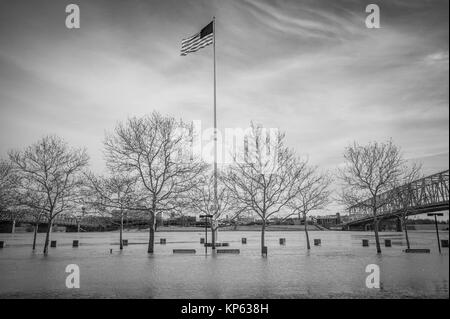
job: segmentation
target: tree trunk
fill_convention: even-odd
[[[311,249],[310,245],[309,236],[307,228],[307,216],[304,212],[304,226],[306,238],[307,245],[307,249],[309,250]]]
[[[379,222],[376,216],[374,218],[374,227],[375,237],[376,243],[377,253],[381,253],[381,248],[380,243],[379,236],[378,232]]]
[[[149,240],[148,249],[148,253],[153,253],[154,251],[154,245],[155,227],[155,212],[154,210],[150,213],[149,232]]]
[[[12,227],[11,232],[13,235],[15,232],[16,219],[14,219],[12,223]]]
[[[408,232],[407,227],[407,218],[404,218],[403,224],[404,224],[405,237],[406,239],[407,244],[407,248],[410,249],[410,244]]]
[[[80,221],[77,221],[77,231],[79,234],[80,230]]]
[[[121,213],[120,231],[120,250],[123,250],[123,213]]]
[[[37,221],[34,227],[34,232],[33,241],[32,250],[34,251],[36,248],[36,241],[38,229],[39,225]]]
[[[265,234],[266,222],[267,221],[263,220],[261,236],[261,252],[263,255],[265,243]]]
[[[44,251],[43,251],[45,255],[48,253],[48,248],[50,239],[50,235],[52,226],[52,221],[49,221],[48,223],[48,227],[46,232],[46,236],[44,246]]]

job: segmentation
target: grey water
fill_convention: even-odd
[[[381,239],[392,239],[392,247],[382,247],[382,255],[376,253],[373,232],[310,231],[311,242],[316,238],[321,238],[322,246],[313,246],[307,251],[304,233],[300,231],[277,232],[273,231],[266,233],[267,258],[260,255],[260,233],[256,231],[224,231],[219,233],[219,242],[228,242],[230,249],[240,249],[240,254],[216,254],[200,245],[200,238],[205,236],[202,231],[189,232],[156,232],[155,254],[147,254],[148,233],[144,232],[124,232],[124,239],[128,239],[129,245],[119,251],[119,232],[89,233],[52,233],[52,240],[57,240],[57,248],[50,248],[47,257],[42,254],[44,234],[38,234],[38,246],[36,252],[31,251],[32,233],[0,234],[0,240],[5,241],[5,247],[0,250],[0,298],[239,298],[449,298],[449,257],[448,248],[442,248],[442,255],[438,251],[436,235],[433,231],[410,231],[412,248],[430,248],[431,254],[408,254],[402,251],[407,247],[403,233],[381,232]],[[66,288],[66,266],[74,263],[80,268],[80,288]],[[380,267],[381,288],[367,288],[366,283],[368,264],[376,264]],[[173,249],[196,249],[196,254],[173,254]],[[361,239],[370,239],[370,247],[362,247]],[[79,248],[72,248],[72,240],[80,240]],[[440,233],[441,239],[448,239],[448,230]],[[160,245],[158,238],[166,238],[166,245]],[[278,238],[286,238],[286,245],[280,245]],[[240,243],[243,237],[247,238],[247,244]]]

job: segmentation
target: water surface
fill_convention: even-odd
[[[253,231],[229,231],[219,233],[219,241],[231,243],[229,248],[241,249],[239,255],[206,253],[199,240],[205,234],[200,232],[156,232],[155,254],[147,254],[148,233],[144,232],[126,232],[123,237],[131,243],[122,251],[118,250],[118,232],[96,233],[54,233],[51,238],[57,241],[57,248],[49,248],[49,256],[42,255],[43,234],[38,235],[38,249],[34,254],[31,250],[32,233],[0,234],[0,240],[6,241],[6,247],[0,250],[0,298],[449,298],[449,261],[448,248],[444,248],[441,256],[438,252],[435,232],[429,231],[412,231],[410,235],[413,248],[431,248],[431,254],[407,254],[403,252],[406,244],[403,234],[382,232],[381,237],[392,239],[393,247],[384,248],[381,255],[376,254],[373,234],[369,232],[311,232],[311,243],[314,238],[322,239],[322,246],[313,246],[308,253],[303,232],[266,232],[266,241],[269,254],[266,259],[260,256],[260,233]],[[65,285],[66,276],[65,269],[68,264],[76,264],[80,267],[81,289],[67,289]],[[370,289],[364,284],[368,275],[365,271],[368,264],[378,264],[381,271],[381,289]],[[171,251],[178,248],[196,249],[196,255],[176,255]],[[364,237],[370,240],[370,247],[362,247],[361,241]],[[80,240],[80,247],[72,248],[73,239]],[[167,245],[159,245],[159,238],[166,238]],[[279,245],[279,238],[286,238],[286,246]],[[441,239],[448,239],[448,232],[441,232]],[[247,245],[241,244],[241,237],[247,237]]]

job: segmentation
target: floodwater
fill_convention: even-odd
[[[51,238],[57,241],[57,248],[49,248],[49,256],[42,255],[43,234],[38,235],[39,248],[34,254],[31,250],[32,233],[0,234],[0,240],[5,241],[6,247],[0,250],[0,298],[449,298],[449,257],[448,248],[443,248],[440,256],[437,246],[436,235],[433,231],[410,231],[412,248],[430,248],[431,254],[407,254],[403,252],[406,244],[402,233],[381,233],[383,243],[385,238],[393,239],[391,248],[382,247],[382,255],[376,255],[373,233],[355,232],[316,231],[310,232],[311,242],[316,238],[321,238],[322,246],[313,246],[309,253],[306,248],[304,232],[266,232],[266,245],[268,249],[268,257],[260,257],[260,233],[255,231],[231,231],[219,233],[219,242],[230,242],[230,249],[240,249],[240,254],[211,254],[211,249],[205,256],[205,249],[199,242],[204,232],[156,232],[155,254],[147,254],[148,233],[144,232],[126,232],[123,237],[130,242],[121,253],[118,244],[118,232],[98,233],[54,233]],[[366,287],[366,267],[371,263],[380,267],[381,285],[379,289]],[[67,289],[65,267],[70,264],[77,264],[80,270],[80,288]],[[173,249],[196,249],[196,254],[173,254]],[[370,247],[362,247],[361,239],[370,239]],[[72,242],[75,238],[81,242],[79,248],[72,248]],[[448,231],[440,233],[441,239],[448,239]],[[167,245],[159,245],[159,238],[166,238]],[[285,246],[279,245],[279,238],[286,238]],[[247,245],[241,244],[241,237],[247,238]]]

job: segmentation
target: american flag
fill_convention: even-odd
[[[206,26],[198,33],[188,38],[182,40],[181,47],[181,56],[185,56],[189,53],[195,52],[202,48],[203,48],[213,43],[214,29],[214,20]]]

